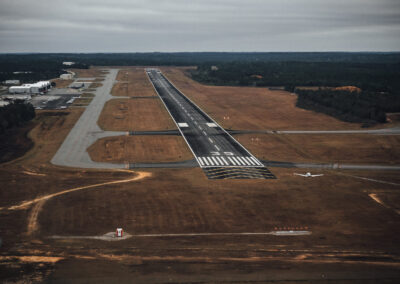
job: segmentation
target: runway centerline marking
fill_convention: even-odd
[[[214,120],[210,117],[197,105],[189,98],[176,88],[173,83],[166,78],[158,69],[152,68],[147,68],[146,70],[149,78],[154,88],[174,122],[187,123],[184,121],[191,122],[190,127],[182,128],[178,126],[179,131],[195,157],[198,164],[203,170],[211,166],[219,167],[223,168],[230,167],[256,168],[257,167],[266,169],[265,166]],[[217,149],[218,157],[207,157]],[[250,172],[253,174],[259,173],[255,170]],[[230,152],[223,152],[222,148],[227,150]],[[267,176],[264,173],[259,176]],[[268,170],[266,171],[272,176]]]

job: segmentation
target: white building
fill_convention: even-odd
[[[9,93],[12,94],[23,94],[30,93],[31,88],[29,84],[23,84],[25,85],[17,86],[13,86],[9,88]]]
[[[0,107],[1,107],[5,106],[9,104],[9,102],[7,101],[0,100]]]
[[[51,85],[50,81],[39,81],[39,82],[32,84],[24,84],[20,86],[13,86],[9,88],[9,93],[12,94],[38,94],[47,92],[51,87]]]
[[[70,73],[64,73],[66,74],[62,74],[61,73],[60,78],[64,80],[69,80],[73,79],[73,75]]]
[[[64,62],[61,64],[68,66],[74,65],[76,63],[74,62]]]
[[[20,81],[18,80],[8,80],[4,81],[4,84],[7,85],[19,85],[20,83]]]

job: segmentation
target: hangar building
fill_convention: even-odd
[[[51,85],[50,81],[39,81],[39,82],[32,84],[24,84],[20,86],[13,86],[9,88],[9,93],[12,94],[38,94],[47,92],[51,87]]]

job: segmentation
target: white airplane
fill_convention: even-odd
[[[302,176],[303,177],[314,177],[323,176],[323,174],[317,174],[313,175],[309,172],[308,172],[305,174],[294,173],[294,175]]]

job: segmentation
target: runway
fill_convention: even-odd
[[[247,168],[247,170],[241,170],[239,175],[236,176],[229,173],[229,178],[275,178],[261,162],[248,151],[220,126],[201,109],[174,86],[158,69],[148,68],[146,71],[149,78],[154,87],[177,126],[180,132],[187,143],[200,167],[203,169],[209,178],[225,178],[223,171],[216,177],[208,174],[210,169],[220,168],[224,168],[231,173],[234,168]]]

